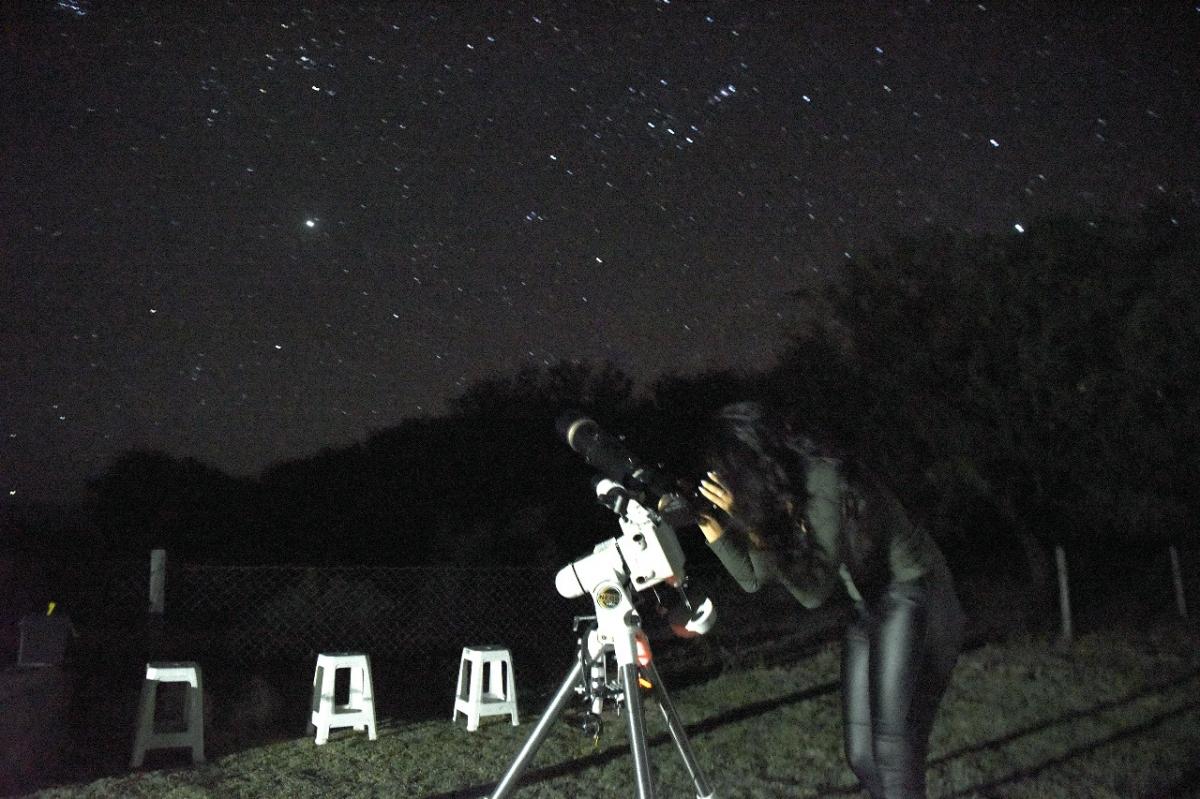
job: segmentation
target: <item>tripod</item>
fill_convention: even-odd
[[[642,633],[640,621],[630,599],[627,580],[623,575],[615,574],[590,591],[596,612],[595,621],[580,638],[578,657],[523,746],[489,798],[502,799],[508,796],[544,741],[552,725],[561,714],[577,687],[582,684],[585,695],[591,698],[593,715],[599,711],[607,678],[607,657],[610,652],[615,655],[621,686],[617,701],[624,702],[629,740],[636,774],[638,799],[653,799],[654,793],[648,759],[638,670],[637,639]],[[674,743],[693,781],[698,799],[711,799],[713,794],[697,763],[682,723],[652,661],[648,659],[642,670],[649,681]],[[585,678],[585,665],[591,671]]]

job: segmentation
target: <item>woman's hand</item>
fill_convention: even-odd
[[[699,492],[711,503],[731,515],[733,514],[733,493],[721,480],[717,473],[709,471],[699,484]]]
[[[728,514],[732,514],[733,502],[733,496],[728,487],[723,484],[716,473],[710,471],[705,478],[701,479],[698,489],[701,495],[715,506],[720,508]],[[702,513],[698,515],[697,523],[701,531],[709,543],[714,542],[724,534],[724,528],[712,514]]]

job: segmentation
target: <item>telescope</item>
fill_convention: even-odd
[[[697,511],[677,487],[677,482],[644,463],[624,447],[620,440],[606,433],[593,419],[574,412],[567,412],[559,417],[556,427],[568,445],[604,476],[595,483],[597,499],[617,515],[623,535],[598,544],[591,554],[563,567],[556,576],[556,588],[563,597],[576,598],[618,571],[625,571],[637,592],[665,583],[676,590],[689,618],[682,626],[687,633],[704,634],[715,624],[715,611],[710,599],[694,602],[688,594],[684,567],[685,559],[674,530],[676,526],[694,523]]]
[[[701,513],[721,515],[719,509],[700,496],[695,489],[684,492],[684,484],[653,467],[645,464],[625,447],[620,439],[607,433],[592,419],[577,412],[567,412],[559,416],[555,427],[567,444],[605,477],[644,505],[653,505],[661,517],[675,527],[693,524]]]
[[[675,489],[670,480],[656,470],[643,464],[637,457],[627,450],[619,439],[604,432],[593,419],[574,412],[566,412],[557,419],[556,428],[571,449],[583,456],[584,460],[612,481],[621,485],[628,491],[637,491],[643,500],[647,491],[660,496],[671,494]]]
[[[637,799],[653,799],[654,789],[649,765],[641,697],[643,686],[651,689],[667,724],[671,736],[693,782],[698,799],[711,799],[713,794],[697,762],[682,723],[657,670],[634,600],[637,593],[664,584],[678,591],[686,621],[680,627],[690,635],[707,633],[715,621],[715,611],[709,598],[693,603],[686,591],[685,559],[673,526],[694,521],[697,511],[678,491],[673,481],[656,469],[647,466],[593,420],[576,412],[560,415],[556,427],[568,445],[601,473],[594,486],[598,500],[617,515],[622,534],[596,545],[592,552],[561,568],[554,579],[557,591],[566,598],[590,597],[596,615],[576,619],[589,622],[578,639],[578,654],[564,681],[489,799],[508,797],[572,695],[581,693],[590,706],[589,722],[599,734],[600,713],[607,698],[623,705],[636,777]],[[617,680],[609,680],[610,655],[616,661]]]

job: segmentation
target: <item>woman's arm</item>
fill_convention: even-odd
[[[714,514],[700,513],[698,519],[698,525],[710,547],[726,569],[744,591],[750,593],[757,592],[764,582],[764,575],[759,572],[743,539],[728,534]],[[706,478],[700,481],[699,491],[708,501],[732,516],[733,495],[714,472],[709,472]]]
[[[714,517],[701,518],[700,525],[711,548],[745,592],[754,592],[771,579],[777,580],[805,609],[814,609],[824,604],[837,589],[839,580],[842,497],[836,461],[820,459],[809,470],[805,488],[809,497],[803,509],[792,509],[798,528],[796,535],[805,541],[793,551],[783,552],[767,548],[751,532],[748,539],[727,535]],[[712,474],[709,479],[701,482],[700,492],[714,504],[728,512],[733,506],[733,494]]]
[[[835,592],[839,580],[841,517],[841,493],[835,461],[827,460],[817,463],[810,471],[806,486],[809,498],[802,512],[796,509],[799,528],[797,535],[807,539],[807,545],[792,553],[782,553],[765,547],[752,531],[745,537],[728,535],[714,515],[701,513],[698,523],[711,549],[745,592],[757,592],[769,579],[777,579],[806,610],[819,607]],[[716,474],[710,472],[698,489],[704,497],[727,513],[733,515],[733,495]]]
[[[757,559],[751,557],[748,550],[734,542],[734,536],[726,535],[708,543],[710,548],[730,574],[744,591],[750,593],[758,591],[765,581],[764,574],[760,573]]]

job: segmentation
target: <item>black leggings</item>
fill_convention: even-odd
[[[962,642],[963,617],[952,587],[920,581],[892,584],[875,602],[857,604],[854,620],[846,631],[842,659],[842,694],[845,752],[851,768],[873,799],[925,798],[925,763],[929,738],[938,705],[947,685]]]

